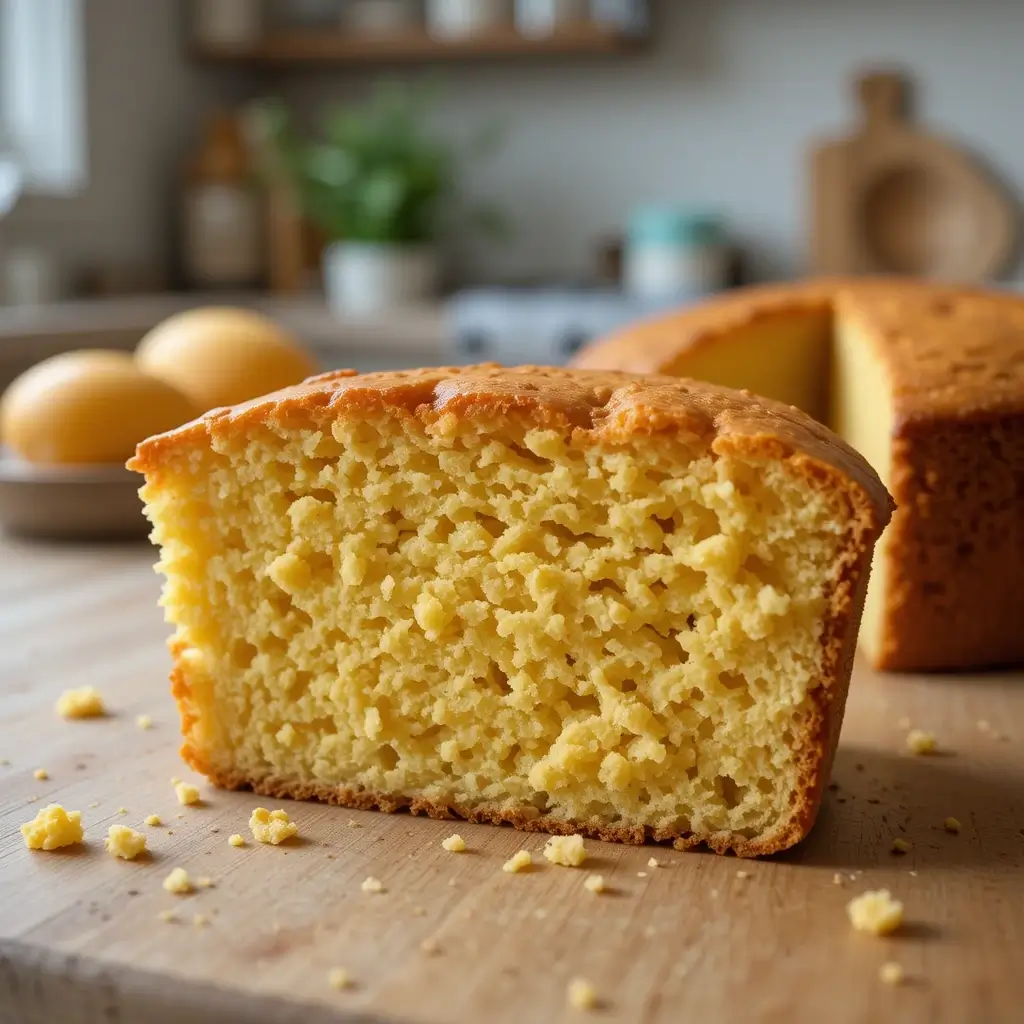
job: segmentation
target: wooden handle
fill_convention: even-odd
[[[871,72],[857,77],[856,88],[860,107],[865,120],[870,125],[894,123],[905,119],[909,87],[906,77],[896,72]]]

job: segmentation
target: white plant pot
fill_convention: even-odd
[[[338,314],[365,314],[414,304],[426,300],[435,293],[439,274],[439,263],[436,250],[431,246],[411,246],[350,242],[338,242],[328,246],[323,253],[323,274],[328,306]]]
[[[513,19],[513,0],[427,0],[426,19],[429,34],[440,39],[453,40],[470,38],[493,29],[511,26]]]
[[[397,33],[407,30],[419,24],[421,4],[418,0],[348,0],[343,11],[343,25],[354,33],[374,35]]]
[[[589,21],[590,8],[589,0],[516,0],[515,17],[517,31],[525,37],[542,37],[550,35],[568,25],[585,23]]]

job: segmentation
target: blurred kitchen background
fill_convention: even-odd
[[[587,340],[658,306],[688,301],[742,282],[788,278],[815,271],[893,271],[997,281],[1014,288],[1024,277],[1015,237],[1024,170],[1020,106],[1024,4],[1013,0],[590,0],[0,0],[0,387],[41,358],[79,346],[130,349],[153,326],[179,308],[226,303],[259,308],[297,337],[323,367],[382,368],[473,360],[562,362]],[[886,147],[885,130],[911,134],[920,148]],[[858,133],[883,141],[881,157],[857,143]],[[906,98],[914,127],[892,128]],[[886,173],[869,181],[858,170],[879,159]]]

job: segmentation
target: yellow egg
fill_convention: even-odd
[[[136,358],[143,369],[180,389],[205,410],[235,404],[298,383],[315,372],[317,368],[313,360],[292,337],[270,319],[252,311],[225,307],[195,309],[173,316],[156,327],[142,340],[136,351]]]
[[[200,414],[195,404],[174,387],[142,371],[130,353],[98,350],[78,350],[49,358],[30,368],[9,385],[0,402],[0,437],[18,456],[36,463],[122,463],[133,454],[136,444],[150,435],[174,428]]]

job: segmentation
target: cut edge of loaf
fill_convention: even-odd
[[[529,831],[581,834],[621,842],[670,841],[683,850],[703,843],[720,853],[731,849],[743,857],[785,850],[806,835],[815,819],[839,735],[873,545],[892,506],[874,475],[833,437],[793,410],[726,391],[671,379],[640,381],[630,375],[573,373],[527,368],[508,371],[482,367],[403,374],[375,374],[360,378],[334,373],[234,410],[219,411],[173,433],[145,442],[131,466],[158,480],[163,460],[197,445],[218,429],[243,430],[256,419],[312,413],[317,422],[346,415],[336,401],[339,392],[354,391],[358,400],[347,407],[349,415],[367,407],[422,416],[440,404],[462,416],[479,416],[485,408],[502,415],[537,419],[538,405],[545,411],[541,418],[578,431],[594,425],[593,408],[618,405],[620,435],[681,428],[714,432],[713,451],[753,452],[783,460],[815,487],[843,495],[850,529],[840,572],[828,600],[820,684],[813,690],[805,729],[794,744],[798,778],[791,811],[772,828],[753,837],[724,832],[678,834],[642,825],[617,826],[565,820],[522,808],[441,802],[252,773],[218,770],[190,740],[192,695],[185,666],[185,645],[174,641],[173,691],[183,715],[184,759],[219,785],[230,788],[247,787],[268,796],[318,799],[347,806],[392,811],[406,808],[415,813],[507,824]],[[582,383],[604,402],[596,403],[562,385]],[[666,395],[673,395],[675,410],[665,407]],[[553,395],[536,394],[550,384]]]
[[[642,370],[722,378],[705,358],[717,348],[729,349],[748,326],[768,344],[769,364],[778,364],[781,349],[770,336],[772,324],[796,315],[806,321],[826,307],[832,326],[821,339],[833,362],[825,420],[846,434],[836,418],[836,363],[844,335],[856,332],[863,354],[884,363],[887,444],[881,458],[851,433],[850,440],[869,457],[900,506],[875,551],[873,579],[860,636],[862,652],[876,671],[946,672],[1012,666],[1024,660],[1024,634],[1013,614],[1018,605],[1016,579],[1024,568],[1024,542],[1020,541],[1021,491],[1014,483],[1015,468],[1024,465],[1024,298],[998,289],[890,277],[886,278],[829,278],[741,288],[685,309],[659,314],[598,339],[575,356],[574,365]],[[769,393],[731,349],[735,374],[724,381]],[[789,398],[812,413],[817,410],[801,398]],[[873,416],[859,416],[871,433]]]

